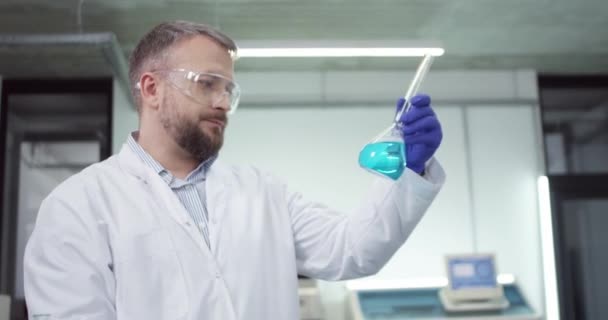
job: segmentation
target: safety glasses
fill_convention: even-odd
[[[157,70],[156,73],[161,73],[165,76],[169,83],[181,92],[195,101],[203,105],[210,105],[215,108],[224,108],[228,107],[228,114],[232,114],[237,110],[241,92],[239,85],[226,77],[218,74],[202,72],[196,72],[184,69],[170,69],[168,70]],[[137,87],[140,88],[139,82]]]

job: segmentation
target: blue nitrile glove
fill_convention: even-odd
[[[411,102],[412,106],[407,113],[402,114],[400,121],[402,125],[401,129],[405,144],[406,162],[406,166],[417,173],[422,174],[425,168],[426,162],[432,157],[442,141],[442,129],[439,121],[430,105],[431,100],[428,95],[419,94],[412,97]],[[397,113],[402,107],[405,100],[402,98],[397,101]]]

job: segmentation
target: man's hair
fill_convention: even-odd
[[[139,90],[137,86],[142,73],[149,70],[161,68],[166,61],[166,54],[171,47],[181,41],[189,39],[195,36],[207,36],[228,50],[233,57],[236,57],[237,47],[235,42],[228,36],[216,29],[208,25],[184,21],[174,21],[172,22],[164,22],[156,26],[141,39],[131,54],[129,61],[129,76],[132,94],[139,112],[141,105]]]

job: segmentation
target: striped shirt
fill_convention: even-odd
[[[138,132],[133,132],[128,138],[127,143],[131,150],[138,155],[140,159],[154,170],[167,184],[178,198],[199,229],[208,247],[210,247],[210,240],[208,226],[208,214],[206,204],[206,192],[205,187],[206,173],[216,158],[214,157],[202,163],[190,173],[187,176],[184,180],[175,177],[139,145],[134,136],[137,136]]]

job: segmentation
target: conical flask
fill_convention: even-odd
[[[400,109],[391,125],[374,138],[371,142],[365,145],[359,154],[359,165],[366,170],[373,173],[389,179],[396,180],[402,175],[406,167],[407,161],[406,142],[402,136],[401,131],[401,124],[400,120],[403,114],[408,112],[411,107],[410,100],[417,92],[432,62],[433,56],[427,53],[420,64],[404,98],[404,104]]]

